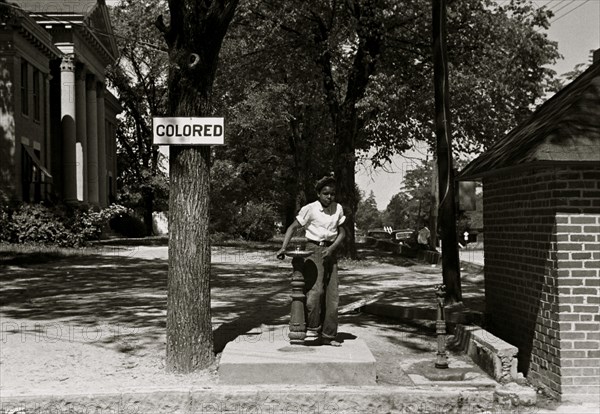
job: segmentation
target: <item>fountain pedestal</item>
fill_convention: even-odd
[[[292,289],[291,298],[292,298],[291,311],[289,326],[289,332],[288,336],[291,344],[303,344],[306,334],[305,311],[305,300],[304,287],[305,285],[303,271],[305,259],[311,255],[313,251],[299,250],[285,251],[285,255],[292,257],[292,265],[293,269],[291,285]]]

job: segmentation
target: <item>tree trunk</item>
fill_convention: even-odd
[[[308,161],[308,150],[299,121],[290,121],[290,128],[291,132],[290,141],[290,148],[293,156],[294,164],[295,186],[294,211],[291,217],[291,221],[287,225],[289,226],[293,222],[298,211],[306,204],[307,200],[306,192],[305,190],[309,168]]]
[[[171,146],[169,156],[170,170],[169,225],[169,256],[167,318],[167,370],[185,373],[208,367],[214,362],[213,339],[210,306],[210,251],[209,228],[209,180],[210,146]],[[166,26],[160,16],[156,24],[163,33],[169,49],[169,92],[168,101],[169,115],[187,117],[212,115],[210,101],[219,53],[222,42],[239,0],[225,0],[208,2],[189,0],[169,0],[170,26]]]
[[[342,204],[347,219],[345,225],[347,236],[341,253],[353,259],[357,257],[354,226],[358,200],[355,184],[356,148],[356,140],[359,129],[356,105],[365,95],[371,77],[374,73],[384,41],[384,29],[381,18],[382,6],[380,0],[369,0],[362,2],[355,0],[348,0],[345,5],[356,20],[357,49],[349,72],[344,100],[340,102],[335,84],[334,65],[328,42],[331,28],[329,22],[319,20],[314,32],[316,45],[321,49],[317,62],[322,67],[323,85],[329,110],[335,129],[335,151],[333,163],[336,177],[338,201]]]
[[[209,220],[209,147],[183,147],[171,146],[170,151],[170,185],[169,218],[169,266],[167,316],[167,367],[170,371],[181,372],[190,372],[210,365],[214,360],[210,304],[210,246],[208,226]]]
[[[353,259],[357,259],[357,251],[355,241],[355,214],[357,210],[358,200],[356,192],[355,175],[356,160],[355,151],[355,138],[357,131],[356,124],[357,120],[357,116],[353,107],[350,109],[342,112],[339,117],[340,122],[336,125],[335,140],[334,170],[337,183],[337,196],[338,202],[343,206],[346,219],[344,226],[346,230],[346,239],[341,250],[342,254]]]

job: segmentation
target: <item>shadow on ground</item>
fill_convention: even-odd
[[[123,251],[115,250],[115,254],[80,254],[67,257],[32,255],[0,258],[0,278],[3,288],[0,293],[1,313],[6,322],[2,332],[25,331],[31,334],[59,335],[73,326],[81,327],[96,335],[99,329],[103,337],[93,343],[97,346],[113,346],[117,339],[135,338],[137,348],[165,340],[166,296],[168,264],[165,258],[144,259],[138,255],[127,256]],[[211,298],[216,352],[221,352],[227,342],[262,325],[286,325],[289,319],[291,264],[267,259],[268,251],[261,256],[253,256],[250,250],[238,247],[218,247],[218,253],[214,254],[211,275]],[[368,251],[360,253],[363,259],[357,262],[340,262],[342,292],[341,305],[359,300],[369,294],[388,290],[411,306],[434,301],[433,287],[440,282],[437,275],[424,273],[428,268],[407,259],[382,252]],[[412,348],[416,351],[425,351],[422,344],[410,335],[432,335],[431,327],[418,321],[402,325],[391,321],[381,322],[375,316],[351,315],[341,319],[349,322],[359,330],[381,324],[380,339],[389,344]],[[484,285],[471,283],[463,288],[465,296],[480,297]],[[382,263],[386,269],[376,272],[363,270]],[[245,260],[228,260],[226,256],[232,252]],[[414,279],[419,283],[402,283]]]

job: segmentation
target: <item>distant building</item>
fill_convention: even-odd
[[[483,180],[483,203],[486,317],[487,329],[504,340],[518,347],[519,368],[534,385],[543,387],[554,396],[566,400],[598,401],[600,394],[600,61],[596,61],[590,68],[537,109],[534,114],[465,168],[458,178],[462,180]]]
[[[106,88],[105,69],[116,60],[118,53],[111,26],[108,9],[104,1],[54,0],[18,0],[14,3],[0,3],[0,199],[33,202],[44,200],[70,202],[82,201],[105,207],[114,199],[116,191],[116,155],[115,132],[117,123],[116,116],[121,110],[118,101]]]

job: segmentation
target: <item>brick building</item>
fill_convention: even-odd
[[[111,26],[107,7],[104,0],[81,1],[77,0],[19,0],[0,6],[0,198],[19,201],[34,202],[45,200],[73,202],[82,201],[105,207],[116,194],[116,147],[115,142],[116,116],[121,110],[117,100],[106,88],[105,71],[107,66],[115,61],[118,53]]]
[[[600,73],[600,62],[596,61],[588,70],[537,109],[528,121],[516,128],[462,171],[459,180],[483,180],[483,214],[485,237],[485,290],[488,330],[518,348],[519,369],[533,384],[543,387],[553,395],[564,400],[598,399],[600,390]]]

